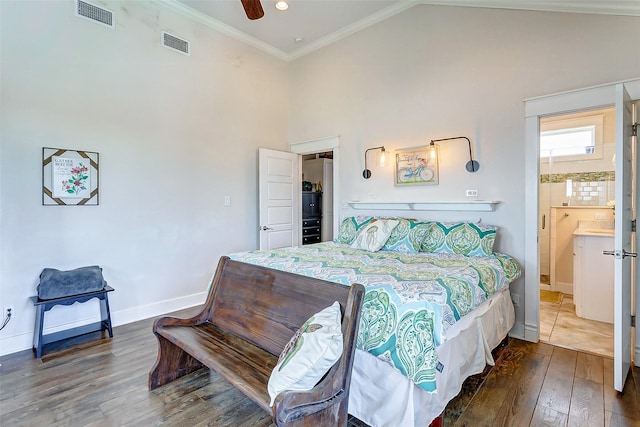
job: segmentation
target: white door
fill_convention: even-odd
[[[299,158],[297,154],[260,148],[259,153],[259,217],[260,249],[269,249],[295,246],[299,244],[300,215],[301,206],[300,197],[300,169]]]
[[[632,190],[633,166],[632,145],[633,103],[623,84],[617,84],[616,89],[616,142],[615,217],[615,223],[614,300],[614,388],[621,392],[624,387],[631,361],[631,297],[632,257],[626,254],[633,252],[631,227],[635,212],[632,205]]]

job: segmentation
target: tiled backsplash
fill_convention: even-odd
[[[570,179],[574,182],[603,182],[615,180],[615,171],[602,171],[598,172],[567,173],[559,174],[542,174],[540,177],[540,184],[549,183],[563,183]]]
[[[540,184],[566,184],[567,180],[571,180],[572,192],[570,200],[570,204],[574,206],[605,206],[609,200],[613,200],[613,184],[615,180],[615,171],[601,171],[599,172],[565,173],[563,174],[544,174],[540,176]],[[561,190],[566,193],[566,187],[558,188],[553,187],[555,192]]]

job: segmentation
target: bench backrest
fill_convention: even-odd
[[[207,317],[207,321],[251,342],[275,355],[279,355],[294,333],[312,315],[338,301],[344,316],[349,287],[317,279],[232,260],[227,257],[221,257],[203,313]]]

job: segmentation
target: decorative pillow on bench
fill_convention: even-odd
[[[286,390],[295,390],[300,391],[312,389],[333,365],[340,359],[343,349],[343,337],[341,329],[341,310],[337,300],[334,304],[313,315],[305,323],[294,335],[283,350],[276,365],[273,370],[268,383],[268,392],[271,398],[270,406],[272,406],[277,395]]]

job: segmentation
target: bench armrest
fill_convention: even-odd
[[[198,316],[190,318],[180,318],[174,317],[167,316],[158,318],[154,321],[152,329],[155,334],[158,328],[166,326],[191,326],[196,325],[202,323]]]
[[[155,333],[159,327],[168,326],[190,326],[202,324],[207,321],[210,315],[210,311],[215,298],[215,291],[217,288],[224,267],[229,258],[227,257],[222,257],[217,267],[213,281],[208,292],[207,298],[200,312],[195,316],[186,319],[166,316],[156,319],[153,324],[153,332]]]
[[[278,403],[274,403],[274,418],[276,426],[296,426],[295,421],[298,420],[302,421],[305,417],[307,421],[315,416],[320,414],[324,411],[342,403],[348,396],[347,392],[341,389],[335,395],[306,403],[302,403],[294,405],[292,401],[297,400],[296,397],[307,392],[288,392]],[[322,425],[318,419],[318,425]]]
[[[272,409],[274,419],[276,426],[296,426],[314,420],[313,424],[306,425],[346,425],[348,397],[352,370],[356,347],[356,342],[361,313],[361,308],[366,288],[359,284],[352,284],[350,289],[342,321],[342,330],[344,343],[342,356],[315,387],[307,391],[285,391],[277,396]]]

